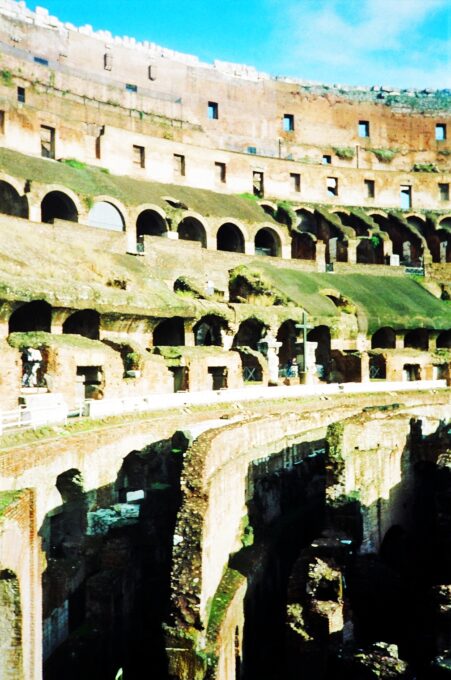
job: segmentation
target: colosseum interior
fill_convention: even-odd
[[[450,91],[344,87],[273,78],[250,67],[217,61],[213,64],[145,42],[63,23],[40,7],[31,12],[22,1],[0,0],[0,444],[0,680],[306,680],[439,679],[451,677],[451,455],[450,445],[451,315]]]

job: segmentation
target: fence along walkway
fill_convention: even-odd
[[[96,418],[133,413],[159,411],[167,409],[235,402],[334,395],[344,393],[348,394],[415,391],[446,389],[446,380],[430,380],[426,381],[344,383],[282,386],[267,387],[263,386],[255,386],[236,389],[223,389],[215,391],[182,392],[163,394],[151,394],[143,397],[129,398],[115,398],[99,400],[86,400],[78,408],[70,410],[63,401],[57,400],[52,405],[42,406],[35,404],[9,411],[0,412],[0,435],[9,430],[19,429],[36,428],[46,425],[66,424],[69,417],[74,416]]]

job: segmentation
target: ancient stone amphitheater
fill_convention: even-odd
[[[396,678],[447,679],[451,673],[451,456],[450,447],[451,315],[450,90],[397,90],[383,86],[354,88],[270,77],[250,67],[221,62],[211,64],[154,45],[62,23],[43,9],[28,10],[24,2],[0,0],[0,680],[358,680]]]

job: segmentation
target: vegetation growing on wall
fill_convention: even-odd
[[[439,171],[436,165],[432,163],[417,163],[412,166],[412,171],[417,172],[436,173],[440,172]]]
[[[352,147],[333,147],[333,150],[336,155],[341,159],[346,160],[351,160],[354,158],[355,154],[355,149]]]
[[[385,163],[390,163],[398,152],[398,149],[386,149],[368,148],[368,151],[374,154],[379,161]]]

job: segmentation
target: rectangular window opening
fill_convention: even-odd
[[[294,115],[292,114],[284,114],[283,119],[283,130],[286,132],[290,132],[294,131],[295,127],[294,120]]]
[[[256,155],[257,151],[257,148],[253,146],[248,146],[247,149],[247,153],[249,154]]]
[[[148,79],[152,81],[156,80],[156,66],[154,65],[149,65],[148,68]]]
[[[358,126],[358,136],[364,138],[368,138],[370,135],[370,126],[369,121],[359,121]]]
[[[329,197],[339,196],[338,195],[338,179],[334,177],[328,177],[327,180],[327,193]]]
[[[435,137],[436,141],[445,141],[447,137],[446,134],[446,124],[437,124],[435,128]]]
[[[400,207],[403,209],[410,209],[412,206],[412,187],[408,185],[400,185]]]
[[[325,165],[329,165],[333,162],[332,161],[331,155],[326,154],[322,156],[322,164]]]
[[[217,182],[220,183],[225,183],[226,181],[226,164],[224,163],[219,162],[215,162],[215,177]]]
[[[374,198],[375,196],[375,180],[365,179],[364,182],[365,187],[366,191],[366,197],[369,198]]]
[[[133,164],[141,168],[145,168],[145,149],[143,146],[133,145]]]
[[[290,173],[291,187],[292,192],[299,193],[301,190],[301,175],[298,173]]]
[[[48,66],[49,61],[45,58],[34,56],[34,62],[41,65]]]
[[[104,55],[104,69],[110,71],[112,70],[113,62],[113,57],[112,53],[108,51]]]
[[[17,90],[17,101],[21,103],[25,103],[25,88],[21,87],[18,87]]]
[[[447,183],[439,183],[439,187],[440,201],[445,202],[445,201],[449,201],[449,194],[450,196],[449,189],[449,184]]]
[[[3,135],[5,131],[5,113],[4,111],[0,111],[0,134],[2,134]]]
[[[253,171],[253,194],[261,198],[264,196],[264,173],[259,171]]]
[[[219,112],[218,107],[218,103],[216,102],[209,101],[208,104],[208,118],[216,120],[219,116],[218,115]]]
[[[175,175],[180,177],[185,176],[186,167],[185,166],[185,156],[183,155],[178,154],[174,154],[174,173]]]
[[[125,83],[125,89],[126,91],[136,93],[138,90],[138,86],[134,84],[127,83],[126,85]]]
[[[55,158],[55,129],[51,127],[42,125],[40,129],[41,149],[41,157],[53,159]]]

